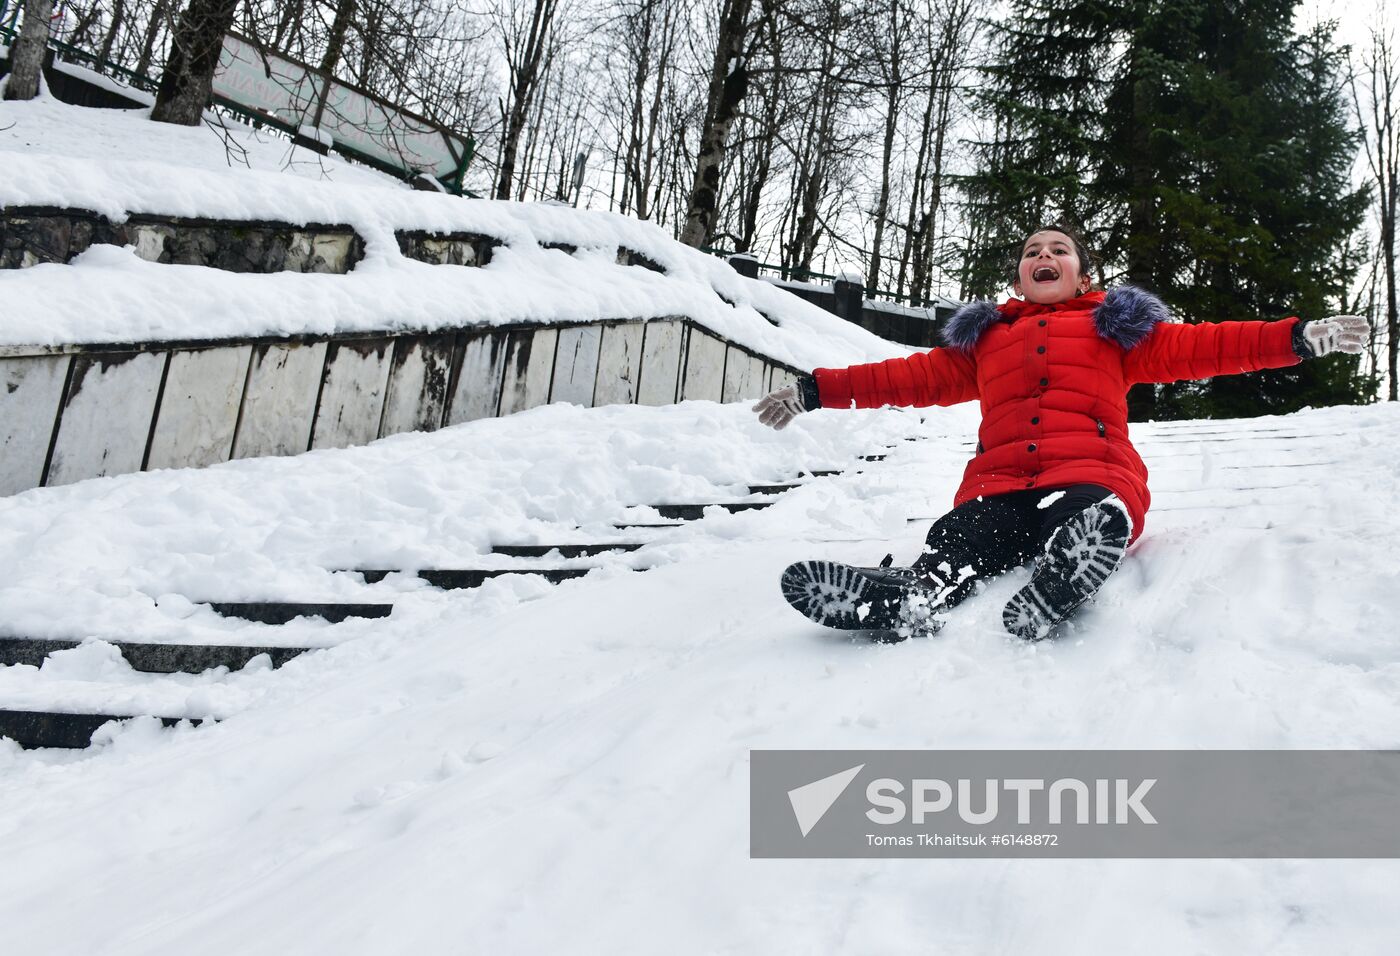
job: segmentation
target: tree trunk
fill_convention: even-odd
[[[711,73],[706,118],[700,136],[695,173],[687,207],[686,222],[680,234],[680,241],[693,247],[705,246],[712,232],[718,205],[719,177],[726,150],[729,129],[747,92],[748,76],[743,57],[751,0],[723,0],[716,51]]]
[[[281,13],[274,34],[272,44],[273,48],[281,53],[286,51],[285,41],[289,38],[290,33],[295,25],[299,24],[304,14],[304,0],[296,0],[296,2],[283,2]]]
[[[927,103],[922,117],[918,151],[914,167],[914,181],[910,199],[905,235],[900,261],[900,266],[896,282],[896,291],[902,295],[906,287],[915,238],[915,223],[923,206],[924,190],[927,177],[926,164],[931,145],[932,128],[941,67],[940,61],[934,61],[931,65]],[[916,282],[910,282],[911,289]]]
[[[144,37],[140,54],[135,69],[136,73],[144,75],[148,72],[153,58],[155,45],[166,16],[167,4],[164,0],[160,0],[155,5]]]
[[[624,178],[620,211],[626,215],[635,190],[641,199],[640,205],[645,205],[644,188],[640,185],[643,124],[644,95],[650,64],[653,8],[649,3],[642,12],[642,19],[636,26],[635,41],[637,45],[632,82],[630,111],[628,119],[628,137],[624,165]],[[639,209],[639,218],[645,218]]]
[[[1396,250],[1396,210],[1395,191],[1398,184],[1396,176],[1392,173],[1389,184],[1388,206],[1383,215],[1382,244],[1387,310],[1386,314],[1388,377],[1388,401],[1397,401],[1397,355],[1400,348],[1400,311],[1397,307]]]
[[[125,10],[123,0],[115,0],[113,7],[112,20],[99,53],[99,59],[105,62],[111,60],[114,44],[123,24]]]
[[[756,164],[742,208],[740,236],[736,244],[736,252],[751,253],[757,230],[757,222],[763,192],[770,176],[778,129],[778,112],[780,92],[780,64],[775,55],[773,75],[765,100],[762,135],[756,142]]]
[[[889,206],[891,161],[898,117],[900,90],[900,81],[897,74],[887,90],[887,106],[882,147],[880,188],[874,212],[874,232],[870,259],[868,267],[867,288],[872,292],[879,288],[882,263],[882,247]],[[897,72],[898,59],[893,64]]]
[[[663,14],[660,58],[654,87],[652,103],[647,123],[647,132],[645,146],[645,157],[638,186],[636,206],[638,218],[649,219],[657,203],[648,201],[648,194],[656,178],[657,142],[665,88],[676,35],[675,22],[676,14],[671,6],[667,5]]]
[[[531,24],[518,58],[511,66],[510,104],[504,115],[502,152],[495,195],[496,199],[510,199],[520,139],[538,83],[540,63],[552,38],[553,19],[557,8],[557,0],[534,0]]]
[[[223,39],[232,26],[238,4],[237,0],[194,0],[181,16],[172,37],[170,49],[152,115],[154,121],[197,127],[201,121],[204,109],[210,100],[213,76],[217,66]]]
[[[87,47],[89,43],[88,33],[94,25],[101,8],[101,2],[94,2],[79,17],[72,31],[67,40],[70,44],[80,47]]]
[[[903,54],[905,50],[907,23],[901,20],[902,7],[899,0],[894,0],[883,14],[888,11],[888,51],[882,51],[881,59],[887,61],[884,131],[882,143],[880,174],[880,186],[874,211],[874,230],[866,283],[868,289],[873,293],[881,285],[882,255],[885,231],[889,213],[893,148],[903,96]]]
[[[379,39],[381,34],[382,14],[376,5],[366,11],[364,30],[362,40],[361,60],[357,77],[357,84],[363,88],[369,88],[374,69],[379,53]]]
[[[37,97],[40,83],[42,63],[45,56],[49,34],[49,27],[54,5],[53,0],[26,0],[24,7],[24,24],[10,52],[11,69],[5,92],[5,100],[28,100]]]
[[[333,75],[340,64],[343,54],[346,37],[357,7],[356,0],[338,0],[335,17],[333,21],[326,50],[320,65],[321,72]]]
[[[1138,66],[1138,49],[1144,41],[1140,36],[1133,39],[1134,48],[1130,55],[1130,81],[1132,96],[1132,109],[1130,138],[1131,152],[1128,161],[1131,193],[1128,200],[1127,273],[1129,281],[1138,287],[1151,290],[1155,287],[1154,278],[1153,231],[1157,229],[1153,207],[1153,158],[1150,154],[1149,123],[1152,107],[1152,80]],[[1141,383],[1130,388],[1127,398],[1129,421],[1152,421],[1157,415],[1157,389],[1152,383]]]

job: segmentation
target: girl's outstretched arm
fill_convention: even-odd
[[[857,365],[841,369],[818,368],[813,373],[823,408],[877,408],[885,405],[910,406],[952,405],[978,398],[975,363],[972,357],[960,350],[937,348],[927,352],[916,353],[906,358],[895,358],[876,363]]]
[[[781,430],[799,414],[819,407],[836,408],[877,408],[886,405],[921,406],[958,404],[978,397],[974,360],[959,350],[938,348],[928,352],[840,369],[820,368],[792,384],[774,391],[753,406],[762,424]]]
[[[1303,359],[1294,348],[1294,330],[1301,320],[1289,318],[1279,321],[1236,321],[1194,324],[1158,323],[1149,335],[1124,355],[1124,373],[1128,383],[1151,382],[1168,382],[1186,379],[1198,379],[1296,365]]]
[[[1206,323],[1197,325],[1157,324],[1147,338],[1128,352],[1124,359],[1124,373],[1129,382],[1167,382],[1291,366],[1307,358],[1319,357],[1338,351],[1354,354],[1362,352],[1369,335],[1369,321],[1363,316],[1341,315],[1320,320],[1302,321],[1295,317],[1273,322],[1258,321]]]

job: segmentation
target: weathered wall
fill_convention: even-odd
[[[198,467],[234,459],[360,445],[384,436],[506,415],[549,403],[663,405],[685,400],[753,400],[792,379],[797,371],[730,342],[682,316],[649,320],[464,327],[448,331],[56,347],[0,347],[0,494],[152,468]],[[91,211],[10,206],[0,211],[0,269],[68,262],[95,243],[128,245],[150,262],[199,265],[237,272],[349,272],[363,256],[363,239],[348,226],[204,220],[142,214],[115,223]],[[402,255],[446,268],[485,266],[502,240],[484,235],[400,231],[396,237]],[[616,262],[664,273],[664,267],[633,249],[618,248]]]
[[[0,269],[25,268],[43,263],[67,263],[94,244],[132,245],[138,257],[164,264],[200,265],[240,273],[266,273],[285,272],[346,274],[363,258],[364,242],[350,226],[190,219],[176,217],[133,215],[119,224],[91,211],[45,207],[7,207],[0,211]]]
[[[798,371],[729,342],[685,317],[644,321],[469,328],[428,333],[383,333],[337,337],[48,348],[0,347],[0,494],[147,469],[202,466],[239,458],[363,444],[378,437],[507,414],[555,401],[591,406],[624,403],[666,404],[689,399],[748,401],[792,380]]]

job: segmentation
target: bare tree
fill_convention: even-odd
[[[171,5],[167,0],[156,0],[142,42],[141,48],[134,71],[144,75],[149,70],[161,31],[169,32],[171,28],[169,21]]]
[[[872,61],[882,87],[884,111],[879,172],[880,183],[872,214],[874,232],[867,272],[867,286],[873,290],[880,286],[883,244],[890,204],[891,170],[895,141],[906,89],[905,68],[909,44],[912,34],[912,14],[904,0],[879,0],[868,21],[873,34],[868,41],[873,56]]]
[[[503,47],[509,77],[507,98],[500,100],[502,128],[501,146],[495,194],[498,199],[510,198],[521,135],[541,79],[541,67],[555,44],[555,19],[559,9],[559,0],[532,0],[528,10],[518,10],[512,0],[502,0],[495,5],[492,13]]]
[[[225,35],[232,26],[239,0],[191,0],[190,5],[181,16],[173,36],[152,115],[152,120],[188,126],[199,125],[211,94],[212,81]]]
[[[109,61],[112,57],[114,45],[123,25],[126,12],[126,6],[123,0],[113,0],[111,19],[98,55],[101,61]]]
[[[344,53],[345,44],[352,20],[357,12],[357,0],[336,0],[335,14],[325,52],[321,61],[320,70],[328,74],[335,74]]]
[[[724,161],[729,129],[748,90],[748,74],[743,55],[745,43],[750,26],[749,19],[751,0],[721,0],[718,35],[710,79],[705,119],[700,131],[696,167],[687,208],[685,224],[679,237],[681,242],[697,247],[707,243],[714,225],[721,165]]]
[[[5,91],[5,100],[29,100],[37,96],[41,77],[41,70],[49,36],[49,27],[54,5],[53,0],[26,0],[24,7],[24,21],[11,53],[11,69]]]
[[[933,271],[938,260],[936,230],[944,207],[948,134],[955,120],[954,110],[958,93],[969,66],[981,0],[949,0],[936,6],[930,1],[926,7],[925,54],[928,70],[925,108],[922,115],[904,243],[896,287],[902,293],[907,286],[911,300],[925,300],[933,296]]]
[[[1400,317],[1397,313],[1396,249],[1397,191],[1400,187],[1400,62],[1393,32],[1383,28],[1371,30],[1371,45],[1361,59],[1366,89],[1364,95],[1353,88],[1355,108],[1365,134],[1363,141],[1368,170],[1375,185],[1380,236],[1377,252],[1384,284],[1386,345],[1388,378],[1387,400],[1397,401],[1397,349],[1400,345]]]

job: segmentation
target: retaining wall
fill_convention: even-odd
[[[571,402],[588,406],[625,403],[660,405],[690,399],[729,401],[755,399],[795,378],[799,371],[727,341],[689,319],[679,317],[644,321],[621,320],[583,324],[469,327],[446,331],[64,347],[0,347],[0,494],[155,468],[206,466],[232,459],[358,445],[384,436],[508,414],[551,402]]]

